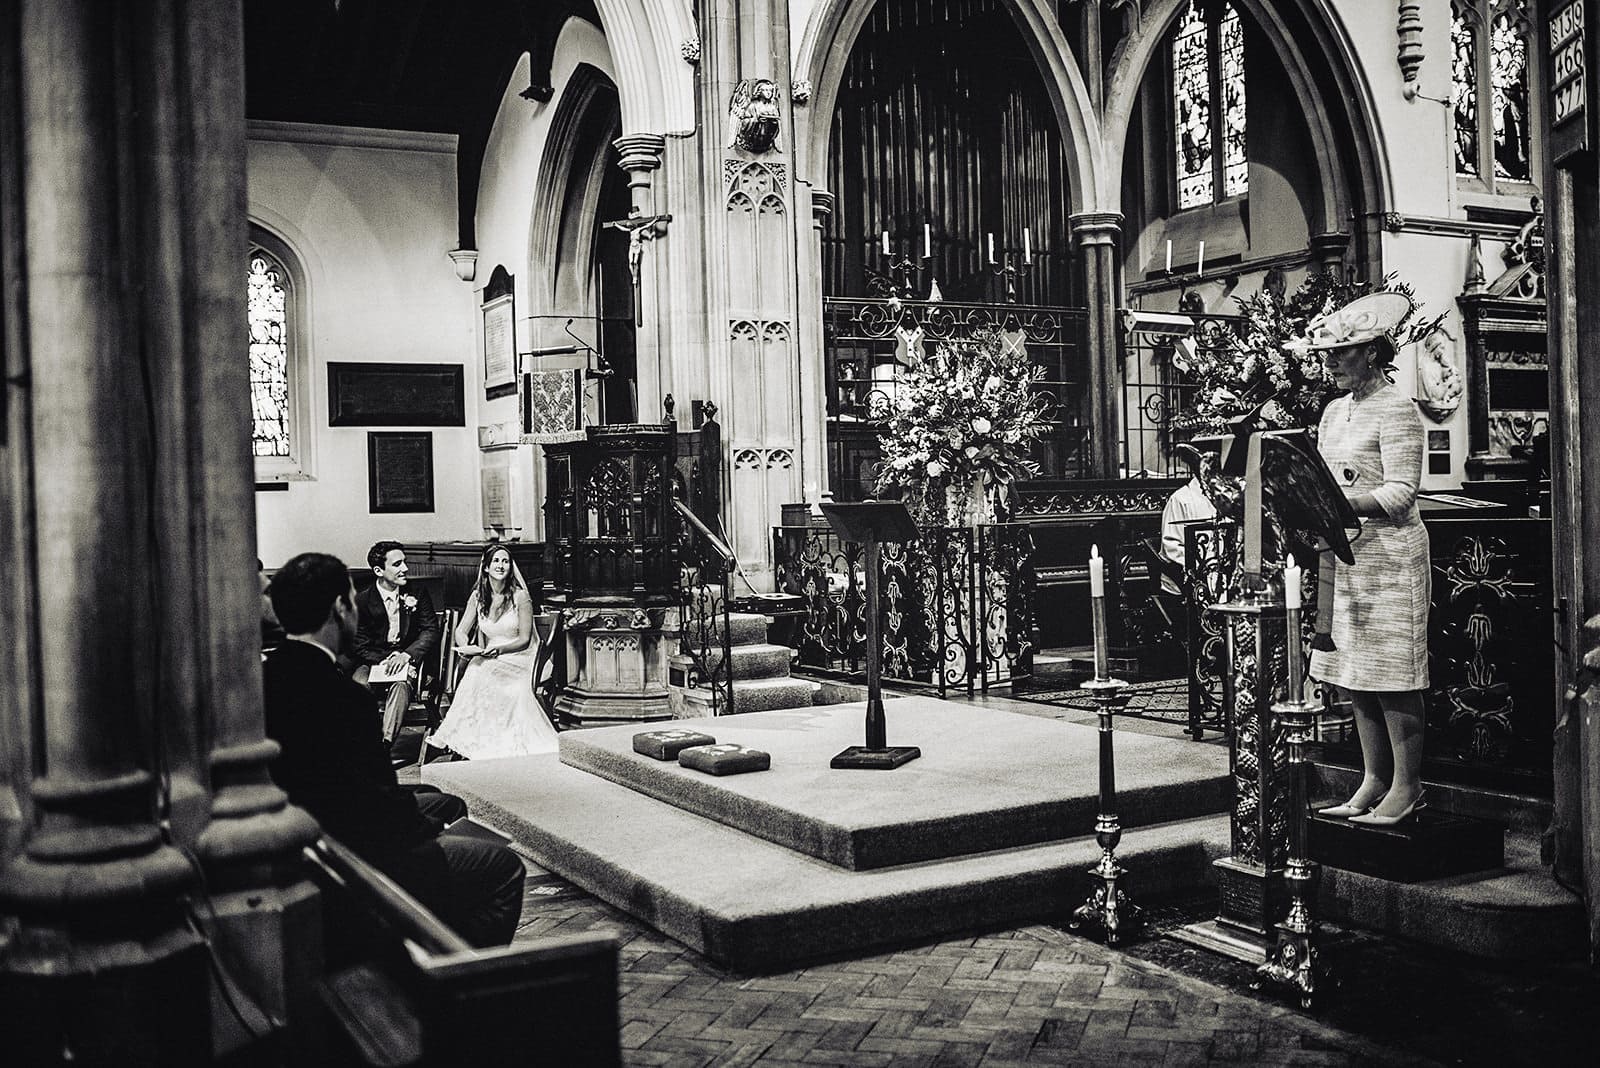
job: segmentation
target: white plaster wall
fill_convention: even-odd
[[[367,147],[383,135],[299,126],[290,131],[291,140],[268,140],[255,130],[248,144],[249,217],[284,239],[299,255],[307,275],[312,451],[309,480],[290,483],[287,491],[256,493],[258,553],[269,568],[302,551],[329,551],[358,567],[374,540],[438,541],[481,537],[476,437],[481,375],[473,339],[475,322],[471,289],[457,279],[445,252],[456,247],[456,158],[448,141],[394,137],[395,147]],[[331,361],[464,363],[466,427],[429,428],[434,442],[435,510],[431,513],[371,515],[368,510],[367,428],[332,428],[327,425],[327,365]]]
[[[533,200],[552,120],[577,67],[585,63],[616,79],[605,36],[594,24],[570,18],[564,26],[552,60],[551,83],[556,93],[543,105],[529,102],[517,94],[528,82],[528,60],[525,55],[508,81],[487,145],[480,180],[476,226],[480,254],[472,304],[481,304],[481,291],[495,265],[502,264],[514,275],[517,351],[522,354],[534,348],[567,343],[558,322],[531,323],[530,281],[546,276],[552,265],[530,260]],[[521,516],[522,538],[535,541],[541,528],[543,450],[537,445],[517,446],[510,461],[514,515]],[[479,390],[478,422],[484,424],[513,423],[519,418],[515,396],[484,402]],[[563,362],[551,357],[541,367],[582,366],[581,358]],[[481,361],[481,331],[474,331],[474,350]]]

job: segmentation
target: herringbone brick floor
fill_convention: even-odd
[[[1365,1065],[1425,1063],[1268,1002],[1256,1001],[1043,925],[972,935],[764,976],[733,974],[552,875],[531,875],[518,942],[572,931],[609,930],[621,940],[619,1020],[624,1061],[627,1065],[704,1066],[959,1066],[1151,1064]]]

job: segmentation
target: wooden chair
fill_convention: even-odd
[[[540,643],[532,674],[531,682],[535,698],[541,709],[558,731],[564,728],[553,702],[563,683],[564,665],[564,616],[559,612],[536,614],[534,621],[536,635]],[[547,668],[551,673],[546,677]]]

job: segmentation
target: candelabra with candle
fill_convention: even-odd
[[[1303,652],[1301,642],[1301,570],[1290,555],[1283,573],[1286,616],[1287,677],[1285,697],[1271,706],[1272,713],[1282,723],[1291,778],[1290,843],[1283,877],[1291,898],[1286,917],[1276,925],[1277,938],[1264,963],[1258,965],[1255,986],[1270,981],[1299,991],[1302,1008],[1310,1008],[1320,971],[1316,940],[1316,923],[1312,910],[1319,867],[1308,855],[1308,807],[1305,746],[1312,738],[1318,707],[1304,699]]]
[[[1094,654],[1094,676],[1080,687],[1089,692],[1097,707],[1099,751],[1099,806],[1095,826],[1096,840],[1101,849],[1100,861],[1089,873],[1094,882],[1085,901],[1074,912],[1070,927],[1076,931],[1087,924],[1102,931],[1107,945],[1116,945],[1123,933],[1142,924],[1142,910],[1130,901],[1118,882],[1125,872],[1114,855],[1121,836],[1115,793],[1113,712],[1125,682],[1110,676],[1104,589],[1104,561],[1094,546],[1089,563]]]

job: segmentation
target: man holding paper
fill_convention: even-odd
[[[352,675],[355,681],[375,693],[383,703],[383,739],[391,745],[398,733],[407,707],[418,687],[419,671],[439,642],[439,618],[425,589],[413,594],[407,590],[408,570],[403,547],[395,541],[378,541],[369,550],[367,560],[376,577],[375,585],[357,596],[358,627],[353,649],[358,665]]]

